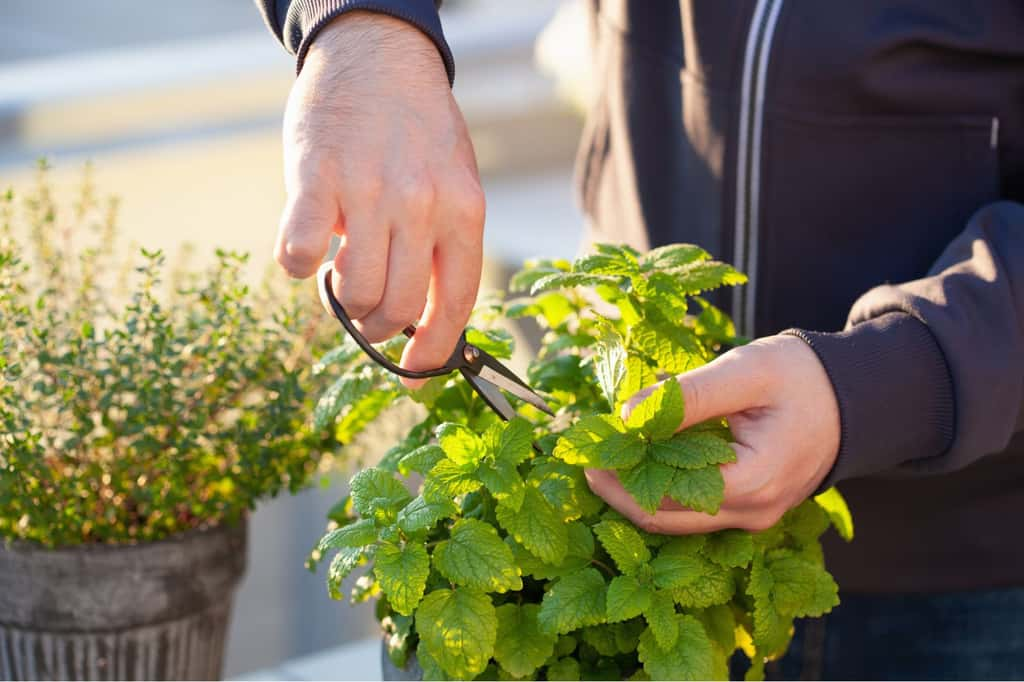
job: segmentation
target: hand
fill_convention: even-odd
[[[728,352],[707,365],[677,377],[685,401],[685,417],[680,429],[713,418],[727,417],[736,442],[732,444],[738,460],[721,468],[725,482],[724,501],[716,516],[687,510],[667,498],[653,516],[641,509],[620,484],[613,471],[588,470],[587,475],[592,490],[645,531],[667,534],[705,533],[730,527],[758,531],[771,527],[789,510],[812,494],[832,468],[840,445],[840,419],[837,401],[830,380],[813,350],[797,337],[783,335],[764,338]],[[639,392],[623,409],[627,415],[654,387]]]
[[[415,370],[442,366],[452,351],[475,303],[481,273],[484,203],[474,153],[462,115],[452,95],[442,61],[434,44],[417,28],[387,15],[353,11],[336,19],[318,34],[290,94],[284,121],[284,159],[287,200],[274,250],[277,261],[291,276],[305,278],[315,272],[326,253],[332,232],[342,237],[334,263],[333,292],[368,340],[376,343],[398,334],[406,325],[419,320],[417,333],[405,350],[402,365]]]

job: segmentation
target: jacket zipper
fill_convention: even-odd
[[[734,249],[734,263],[749,276],[748,284],[733,291],[732,315],[740,334],[752,337],[754,333],[759,235],[758,228],[760,184],[761,146],[764,115],[765,87],[772,40],[783,0],[757,0],[751,22],[745,49],[741,87],[737,155]]]

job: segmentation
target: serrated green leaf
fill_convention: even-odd
[[[812,500],[806,500],[800,504],[786,512],[781,521],[784,531],[800,545],[817,544],[817,539],[830,527],[830,520],[824,509]]]
[[[476,588],[489,592],[503,592],[521,589],[522,583],[510,549],[501,539],[491,525],[475,519],[461,519],[452,526],[449,540],[440,542],[434,549],[433,562],[438,571],[455,584]]]
[[[391,472],[375,468],[369,468],[357,473],[350,481],[350,493],[353,506],[362,517],[372,517],[379,510],[395,514],[413,498],[402,483],[395,479]]]
[[[466,342],[499,359],[511,359],[514,349],[514,339],[510,333],[502,329],[491,329],[485,330],[474,328],[466,329]]]
[[[569,273],[556,272],[547,275],[535,281],[531,286],[530,293],[535,296],[541,292],[579,287],[595,287],[603,284],[614,285],[618,284],[618,278],[610,276],[575,272]]]
[[[515,509],[499,502],[496,512],[498,522],[515,540],[540,559],[548,564],[557,565],[565,558],[567,550],[568,530],[558,511],[554,509],[537,489],[527,485],[524,495],[524,499],[520,509]]]
[[[447,674],[457,679],[471,679],[484,670],[494,653],[498,626],[496,611],[489,597],[480,591],[470,588],[459,588],[455,590],[443,589],[434,590],[425,596],[416,614],[416,628],[420,638],[420,648],[433,658]]]
[[[445,458],[445,453],[437,444],[427,444],[415,449],[401,457],[397,467],[400,474],[406,476],[413,471],[423,474],[428,472],[440,461]]]
[[[332,599],[342,599],[340,588],[342,582],[360,562],[365,552],[365,547],[342,547],[334,557],[329,565],[327,579],[328,592]]]
[[[535,556],[510,537],[506,538],[506,542],[510,547],[515,558],[515,562],[524,575],[531,575],[538,580],[549,580],[560,577],[584,567],[590,565],[595,549],[594,539],[589,527],[579,522],[572,522],[567,524],[567,533],[568,539],[566,555],[560,563],[556,565],[547,564]]]
[[[698,336],[716,343],[726,343],[734,340],[736,336],[735,326],[730,318],[721,310],[702,298],[694,297],[703,309],[696,318],[695,331]]]
[[[347,335],[342,344],[328,351],[317,360],[313,365],[311,369],[314,375],[318,375],[324,372],[328,368],[332,366],[344,367],[363,354],[362,349]]]
[[[666,545],[659,549],[658,554],[650,563],[653,573],[654,584],[661,589],[672,589],[684,587],[691,584],[701,577],[703,573],[703,561],[698,555],[688,552],[676,551],[678,546]]]
[[[814,501],[826,512],[832,524],[843,539],[850,542],[854,536],[854,526],[852,516],[846,502],[836,488],[830,488],[824,492],[814,497]]]
[[[638,531],[629,523],[618,521],[606,521],[600,522],[593,526],[593,531],[620,571],[627,575],[636,573],[640,567],[650,561],[650,553]]]
[[[702,431],[692,432],[688,430],[677,434],[667,440],[653,443],[649,449],[650,455],[658,461],[677,468],[688,469],[699,469],[711,465],[718,465],[736,461],[736,455],[729,443],[713,433]]]
[[[458,510],[452,501],[446,499],[442,500],[428,501],[422,496],[417,496],[400,511],[397,516],[398,527],[408,536],[429,529],[441,519],[455,515]]]
[[[661,371],[670,374],[680,374],[704,364],[703,351],[692,331],[673,322],[663,319],[652,311],[641,321],[630,328],[629,345],[651,359]]]
[[[479,436],[464,425],[453,423],[444,423],[437,428],[436,432],[441,449],[450,460],[461,466],[467,466],[476,465],[486,453],[483,441]]]
[[[494,456],[497,461],[508,463],[513,466],[517,466],[532,456],[533,428],[531,424],[521,417],[515,417],[503,425],[494,452]]]
[[[828,612],[839,603],[837,586],[824,567],[787,550],[780,550],[771,554],[765,564],[772,581],[771,600],[776,609],[783,615],[796,617],[819,616]]]
[[[635,260],[627,257],[624,253],[620,252],[616,254],[591,254],[578,258],[573,264],[573,272],[616,277],[627,277],[638,272],[639,268]]]
[[[726,529],[708,535],[703,551],[709,559],[727,568],[744,568],[751,562],[754,552],[754,543],[751,534],[747,531],[736,529]]]
[[[641,358],[635,355],[629,355],[626,361],[626,375],[619,386],[616,404],[623,404],[641,390],[656,383],[657,376],[654,370]]]
[[[632,468],[618,471],[618,476],[621,483],[642,509],[651,514],[655,513],[672,486],[675,476],[675,469],[652,459],[646,459]]]
[[[675,602],[681,606],[692,608],[706,608],[714,605],[728,603],[735,593],[735,583],[731,570],[723,567],[708,560],[704,560],[701,565],[701,574],[697,579],[681,587],[676,588],[670,591]]]
[[[678,382],[674,378],[663,382],[634,408],[626,421],[627,428],[641,431],[654,441],[663,441],[672,437],[683,421],[684,411],[682,391]]]
[[[426,476],[423,491],[424,498],[431,501],[451,500],[457,496],[466,494],[481,488],[482,484],[473,471],[467,471],[465,466],[458,464],[446,457],[437,463]]]
[[[515,465],[502,461],[482,463],[475,473],[477,477],[491,493],[496,500],[517,511],[520,509],[525,495],[525,485]]]
[[[536,281],[552,273],[567,272],[571,269],[571,263],[563,259],[555,260],[528,260],[523,269],[513,275],[509,284],[509,290],[513,292],[524,292],[529,290]]]
[[[721,286],[733,286],[747,283],[747,277],[728,264],[716,261],[701,261],[686,265],[670,268],[663,270],[672,276],[681,290],[687,294],[695,294],[715,289]]]
[[[338,379],[322,394],[313,411],[313,425],[316,430],[323,430],[329,427],[343,410],[358,400],[364,398],[377,385],[378,379],[373,373],[368,370],[354,375],[344,375]]]
[[[548,666],[546,670],[546,680],[557,681],[579,682],[581,679],[581,672],[579,662],[573,658],[565,657],[557,660]]]
[[[357,398],[351,406],[335,424],[334,437],[339,443],[348,444],[370,423],[389,407],[400,394],[395,390],[382,390],[378,388],[362,398]]]
[[[346,526],[332,530],[323,536],[318,543],[316,550],[322,553],[342,547],[362,547],[376,541],[378,537],[378,531],[372,519],[361,519]]]
[[[736,648],[736,620],[732,608],[728,605],[717,605],[698,612],[696,616],[703,624],[708,634],[722,652],[727,655]]]
[[[724,480],[718,466],[709,466],[701,469],[675,469],[673,479],[667,492],[668,496],[675,500],[680,504],[695,511],[711,514],[717,513],[724,497]]]
[[[709,259],[711,255],[702,248],[691,244],[680,243],[671,244],[656,248],[648,252],[643,259],[642,263],[645,270],[652,269],[661,269],[678,267]]]
[[[590,468],[609,469],[618,469],[627,468],[638,463],[644,458],[646,450],[644,441],[636,434],[627,432],[623,423],[618,417],[606,414],[583,417],[561,435],[554,449],[554,456],[568,463]]]
[[[620,336],[612,330],[607,330],[597,344],[594,362],[594,368],[596,377],[609,406],[614,410],[618,409],[619,403],[619,387],[625,381],[627,374],[627,356],[624,343]]]
[[[555,634],[564,634],[588,625],[595,625],[605,621],[606,613],[606,584],[596,569],[587,567],[563,577],[553,584],[543,598],[538,616],[539,623],[543,631]]]
[[[714,679],[716,670],[714,645],[699,621],[690,615],[676,614],[674,618],[677,631],[676,645],[667,650],[659,645],[654,633],[650,627],[641,634],[638,646],[638,656],[652,680],[707,680]]]
[[[423,673],[422,680],[441,681],[457,680],[461,678],[449,676],[443,669],[434,657],[429,654],[424,648],[417,649],[417,660]]]
[[[634,577],[629,575],[622,575],[613,577],[608,587],[606,605],[606,612],[607,622],[612,623],[628,620],[637,616],[649,609],[654,595],[650,587],[642,584]]]
[[[383,544],[377,549],[374,566],[374,573],[391,606],[400,614],[411,615],[421,600],[430,568],[430,560],[424,545],[419,542],[410,542],[403,545]]]
[[[657,643],[663,650],[668,650],[676,645],[678,634],[678,628],[677,613],[672,599],[663,594],[655,594],[648,607],[644,612],[644,616]]]
[[[540,630],[538,619],[540,606],[536,604],[527,604],[519,605],[508,603],[496,608],[498,623],[494,658],[505,670],[517,677],[525,677],[531,675],[553,655],[557,637]]]

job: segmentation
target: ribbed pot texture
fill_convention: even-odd
[[[233,593],[245,570],[247,529],[244,521],[236,526],[191,531],[157,542],[134,545],[95,545],[49,549],[18,542],[0,545],[0,680],[219,680]]]

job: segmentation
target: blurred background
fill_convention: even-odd
[[[0,189],[31,184],[36,160],[45,156],[55,168],[51,177],[59,194],[72,195],[86,162],[92,161],[99,191],[121,197],[121,230],[129,241],[174,253],[182,244],[193,244],[200,258],[217,246],[251,252],[253,273],[262,273],[269,265],[278,216],[284,200],[279,126],[284,103],[294,75],[294,62],[264,27],[251,0],[176,0],[167,3],[120,0],[4,0],[0,39]],[[581,126],[580,103],[586,100],[587,29],[577,0],[561,3],[550,0],[446,0],[442,15],[457,64],[455,91],[475,141],[488,202],[485,285],[501,287],[508,272],[528,256],[572,257],[583,227],[570,184],[573,159]],[[377,634],[369,605],[357,608],[328,600],[323,575],[310,575],[302,561],[323,530],[326,510],[345,493],[346,465],[340,465],[327,486],[266,502],[253,516],[249,572],[237,598],[225,675],[255,675],[288,661]],[[344,670],[318,676],[338,677]]]

